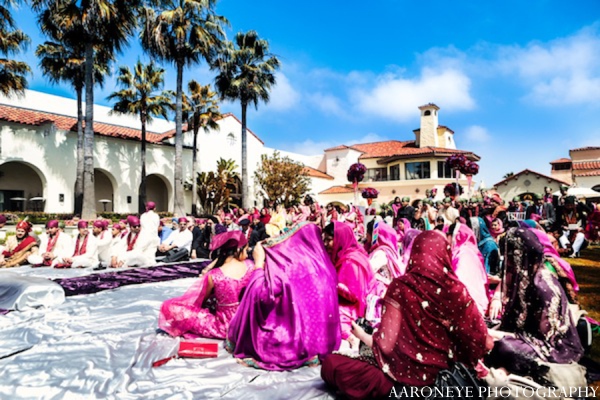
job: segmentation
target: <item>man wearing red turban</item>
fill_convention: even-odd
[[[27,263],[27,257],[31,255],[37,244],[36,240],[30,235],[32,225],[27,221],[20,221],[16,227],[16,235],[8,237],[5,244],[5,249],[0,256],[0,268],[6,268],[18,266]]]

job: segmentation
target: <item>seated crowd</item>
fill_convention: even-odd
[[[321,363],[321,377],[331,389],[353,399],[388,397],[392,388],[431,386],[440,371],[460,361],[483,378],[493,369],[530,378],[541,384],[552,383],[547,369],[554,364],[568,366],[578,362],[586,350],[577,330],[577,281],[564,256],[577,256],[587,242],[597,240],[600,209],[592,209],[568,196],[551,199],[541,193],[532,201],[517,198],[507,205],[497,194],[461,201],[451,185],[440,203],[433,200],[435,192],[427,190],[427,198],[411,203],[408,197],[396,199],[389,209],[378,215],[368,208],[365,216],[358,207],[329,204],[323,209],[308,196],[299,207],[225,210],[203,219],[180,217],[164,225],[149,202],[145,213],[112,226],[112,233],[104,221],[95,221],[90,234],[87,221],[80,221],[78,238],[71,242],[52,220],[38,243],[30,235],[31,225],[22,221],[17,227],[17,236],[3,249],[0,266],[13,266],[25,262],[40,266],[87,267],[104,263],[112,267],[152,265],[159,256],[165,260],[212,259],[199,278],[182,296],[164,302],[159,312],[158,328],[172,336],[225,339],[225,348],[244,365],[271,370],[287,370]]]

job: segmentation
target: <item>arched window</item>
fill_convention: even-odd
[[[229,133],[227,136],[227,140],[229,145],[231,146],[235,145],[236,141],[236,138],[234,134],[233,133]]]
[[[427,110],[424,112],[424,116],[429,116],[431,115],[431,111],[429,110]]]

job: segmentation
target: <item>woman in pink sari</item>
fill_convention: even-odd
[[[247,241],[242,231],[232,231],[216,235],[211,244],[211,251],[218,253],[217,259],[203,270],[199,280],[182,296],[165,301],[160,308],[158,327],[173,336],[180,336],[188,338],[202,337],[223,339],[226,337],[230,322],[238,309],[240,292],[246,286],[253,268],[252,262],[246,259],[246,247]],[[209,308],[210,303],[216,304],[216,310],[213,314]]]
[[[325,227],[323,234],[323,240],[326,249],[337,272],[337,291],[339,299],[339,311],[342,329],[342,339],[347,340],[352,343],[354,339],[351,333],[353,321],[365,315],[367,294],[369,290],[373,285],[374,275],[370,267],[369,260],[365,251],[358,243],[351,228],[346,224],[335,221]]]
[[[320,239],[320,229],[317,225],[305,222],[295,226],[288,232],[256,246],[254,253],[256,265],[237,313],[231,322],[225,346],[229,352],[249,366],[271,370],[287,370],[318,363],[318,358],[326,355],[339,348],[341,339],[336,288],[336,272]]]
[[[488,309],[489,302],[488,291],[488,280],[483,257],[479,250],[477,242],[473,232],[466,224],[456,223],[450,226],[448,233],[451,237],[452,249],[452,267],[459,280],[464,284],[477,306],[482,316],[485,316]]]

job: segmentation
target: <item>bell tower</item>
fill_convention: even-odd
[[[439,107],[432,103],[431,103],[418,107],[421,112],[420,129],[416,133],[416,143],[418,147],[438,147],[438,113]]]

